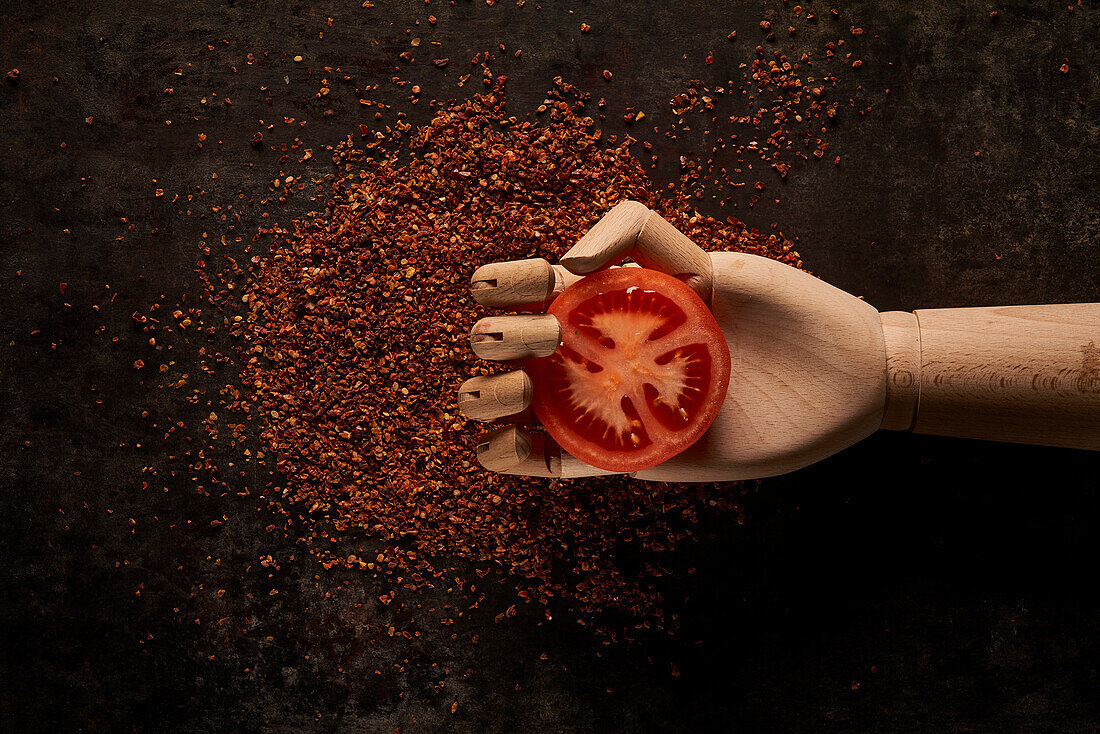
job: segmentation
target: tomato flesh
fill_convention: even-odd
[[[655,466],[689,447],[709,428],[723,403],[730,374],[730,356],[724,336],[706,306],[688,285],[662,272],[639,268],[618,268],[593,273],[564,291],[547,309],[562,324],[562,344],[553,356],[527,361],[535,388],[533,406],[536,414],[562,448],[585,462],[611,471],[634,471]]]

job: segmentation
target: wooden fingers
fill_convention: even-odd
[[[547,303],[586,274],[631,256],[637,264],[675,275],[690,285],[704,300],[709,301],[712,282],[711,257],[661,217],[639,202],[626,200],[613,208],[576,243],[556,266],[538,258],[482,265],[471,276],[471,294],[479,304],[492,307],[536,306]],[[515,424],[489,431],[477,444],[478,461],[491,471],[528,476],[573,478],[616,473],[595,468],[562,451],[556,442],[540,433],[529,433]],[[561,344],[561,326],[553,314],[490,315],[476,322],[470,333],[471,347],[478,357],[497,361],[544,357],[553,354]],[[468,379],[458,391],[458,406],[465,416],[478,420],[491,421],[523,413],[531,404],[534,389],[530,378],[522,369],[508,373]]]
[[[636,201],[624,201],[614,207],[561,258],[561,264],[573,273],[588,274],[629,255],[640,265],[676,276],[689,285],[704,301],[709,302],[713,280],[710,256],[660,215]]]
[[[480,319],[471,330],[471,347],[477,356],[489,360],[505,360],[547,356],[554,353],[561,342],[561,326],[552,314],[535,314],[531,315],[511,315],[491,316]]]
[[[551,266],[546,260],[536,258],[532,259],[484,264],[476,270],[471,278],[471,295],[481,305],[499,307],[537,303],[547,300],[553,292],[555,281],[555,275]]]
[[[560,260],[561,264],[571,272],[584,275],[595,271],[601,267],[624,257],[634,246],[638,236],[650,215],[650,210],[639,202],[627,200],[620,203],[614,207],[591,228]]]
[[[496,472],[527,476],[550,477],[559,477],[561,473],[561,456],[557,446],[540,434],[533,435],[518,426],[512,425],[489,432],[483,437],[477,447],[477,458],[484,467]]]
[[[485,468],[501,473],[525,476],[550,477],[566,479],[617,474],[587,464],[562,451],[556,442],[540,433],[532,434],[517,426],[511,425],[488,432],[480,441],[477,447],[477,458]]]
[[[555,297],[560,294],[568,287],[574,283],[582,279],[583,275],[575,274],[559,263],[551,266],[554,272],[555,280],[552,296]]]
[[[481,305],[492,307],[512,307],[543,303],[555,297],[583,276],[572,273],[562,265],[552,265],[539,257],[526,260],[508,261],[483,265],[476,270],[471,278],[471,295]]]
[[[706,302],[710,301],[713,279],[712,261],[708,254],[656,212],[651,212],[644,225],[638,234],[635,246],[634,259],[644,267],[659,270],[678,277],[691,287]]]
[[[460,411],[466,416],[474,420],[489,421],[520,413],[530,405],[533,393],[533,383],[525,371],[519,370],[507,373],[474,377],[464,382],[458,391],[457,402]]]

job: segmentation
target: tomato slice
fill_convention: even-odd
[[[537,416],[562,448],[587,463],[606,470],[628,472],[653,467],[691,446],[711,425],[724,402],[732,365],[725,337],[705,304],[688,285],[669,275],[643,268],[618,268],[597,272],[570,286],[547,309],[562,323],[562,344],[552,356],[526,361],[534,386],[533,406]]]

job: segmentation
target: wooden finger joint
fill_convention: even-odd
[[[713,285],[713,267],[710,255],[656,212],[651,212],[639,233],[635,245],[634,259],[643,266],[661,270],[679,278],[691,287],[705,302],[709,302]]]

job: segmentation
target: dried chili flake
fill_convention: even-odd
[[[333,152],[342,175],[331,177],[329,201],[320,210],[272,232],[278,237],[270,257],[260,262],[242,297],[223,296],[245,309],[226,324],[240,345],[241,384],[262,420],[261,445],[284,478],[286,500],[330,517],[338,531],[371,534],[388,547],[371,564],[406,577],[404,584],[425,585],[439,573],[435,562],[446,557],[492,562],[515,578],[525,598],[547,604],[554,597],[568,596],[581,619],[616,611],[670,629],[656,582],[666,572],[660,555],[692,537],[691,522],[704,507],[736,513],[741,489],[735,484],[638,484],[625,476],[556,482],[492,474],[480,468],[473,449],[478,428],[459,414],[453,392],[465,378],[488,371],[467,348],[466,333],[481,313],[467,294],[470,272],[484,262],[532,257],[558,258],[614,204],[631,197],[656,210],[706,249],[740,250],[800,265],[798,253],[779,235],[760,235],[734,220],[719,221],[696,213],[691,195],[661,196],[630,152],[630,140],[609,148],[580,104],[588,97],[560,80],[547,99],[547,124],[516,120],[506,112],[502,82],[497,80],[487,93],[439,110],[428,126],[396,130],[391,148],[368,135],[369,157],[349,140]],[[628,573],[618,561],[623,542],[630,543],[645,562]],[[360,567],[360,559],[334,558],[314,549],[326,564]],[[517,614],[514,604],[501,617]]]

